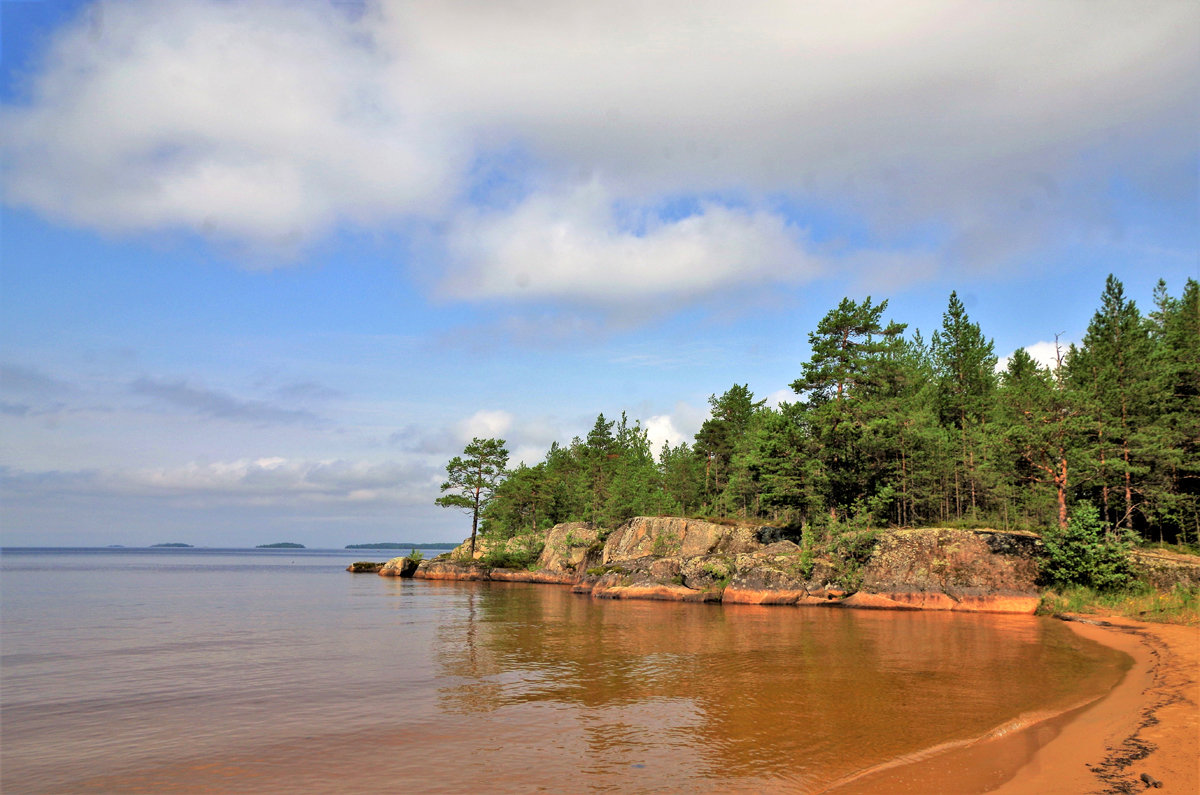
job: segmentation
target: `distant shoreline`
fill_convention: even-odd
[[[452,550],[460,544],[452,543],[438,543],[434,542],[424,543],[404,543],[382,542],[381,543],[353,544],[345,546],[344,549],[349,550],[381,550],[414,549],[424,550],[441,549]]]

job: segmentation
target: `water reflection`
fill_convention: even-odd
[[[974,737],[1022,713],[1065,705],[1112,685],[1119,672],[1113,653],[1081,642],[1059,623],[1026,617],[706,605],[592,600],[563,588],[496,583],[440,586],[465,590],[466,608],[439,630],[433,655],[442,676],[437,705],[445,715],[489,716],[484,729],[509,738],[504,755],[489,762],[519,773],[521,737],[535,732],[575,754],[568,760],[524,759],[542,769],[563,763],[577,776],[576,760],[584,755],[590,786],[604,787],[606,779],[635,765],[679,784],[721,780],[753,786],[826,782],[870,765],[950,740]]]

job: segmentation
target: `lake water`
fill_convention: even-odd
[[[371,553],[305,550],[9,550],[0,553],[0,788],[5,792],[480,792],[812,792],[863,769],[1080,703],[1110,689],[1126,671],[1128,658],[1078,637],[1058,621],[1026,617],[592,600],[559,586],[412,581],[346,573],[345,566]]]

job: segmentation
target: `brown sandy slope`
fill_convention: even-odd
[[[1010,783],[995,791],[999,793],[1056,792],[1142,792],[1148,785],[1140,778],[1143,773],[1161,782],[1164,792],[1200,793],[1200,627],[1140,623],[1118,618],[1107,627],[1074,622],[1070,626],[1087,637],[1122,650],[1134,656],[1135,664],[1125,679],[1108,697],[1067,725],[1059,736],[1041,748]]]
[[[1147,790],[1142,773],[1162,783],[1162,793],[1200,793],[1200,627],[1148,624],[1119,619],[1107,623],[1071,622],[1070,626],[1081,635],[1131,655],[1134,665],[1113,691],[1095,703],[996,737],[865,775],[827,790],[838,795],[861,793],[996,793],[1000,795],[1024,795],[1028,793],[1139,793]]]

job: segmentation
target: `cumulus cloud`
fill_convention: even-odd
[[[651,299],[667,293],[697,294],[709,292],[735,282],[742,284],[810,278],[817,269],[814,261],[797,246],[796,234],[779,215],[704,203],[697,213],[668,222],[652,212],[622,223],[614,206],[614,199],[595,179],[564,194],[536,194],[508,212],[465,211],[451,226],[448,240],[453,266],[443,283],[444,289],[457,297],[482,298],[544,297],[606,300],[623,299],[634,293]]]
[[[437,206],[455,159],[428,119],[416,125],[405,107],[386,98],[396,88],[379,82],[390,55],[372,46],[370,31],[329,4],[266,2],[231,3],[188,0],[166,4],[152,1],[96,4],[54,39],[24,105],[7,108],[1,118],[7,200],[83,226],[121,232],[181,228],[219,239],[286,247],[313,239],[344,219],[366,222]]]
[[[645,426],[652,450],[656,456],[664,443],[674,446],[686,441],[690,444],[709,412],[708,407],[697,407],[680,400],[668,414],[655,415],[646,420]]]
[[[766,396],[766,405],[771,408],[776,409],[783,403],[793,403],[797,402],[799,398],[795,391],[789,387],[777,390],[771,393]]]
[[[514,418],[511,413],[501,410],[480,410],[456,424],[455,430],[459,439],[464,442],[468,442],[474,438],[502,438],[512,426]]]
[[[1197,204],[1194,121],[1200,109],[1200,7],[1185,2],[1054,2],[1036,9],[1002,3],[871,3],[683,2],[382,2],[365,5],[259,0],[133,1],[98,5],[53,38],[23,100],[0,114],[5,201],[83,226],[122,233],[181,229],[250,246],[294,248],[346,224],[369,228],[418,219],[447,232],[452,278],[431,280],[457,296],[511,298],[526,294],[612,299],[619,286],[689,294],[726,285],[735,260],[752,278],[790,280],[813,272],[793,231],[763,203],[775,196],[866,228],[870,240],[854,242],[889,254],[836,260],[841,269],[880,268],[895,256],[914,280],[950,267],[997,268],[1036,245],[1120,234],[1123,220],[1109,203],[1113,184],[1126,185],[1150,202],[1173,202],[1179,223],[1192,224]],[[501,207],[486,211],[468,206],[494,176],[478,164],[511,151],[523,153]],[[672,197],[747,196],[749,205],[711,201],[682,216],[660,209]],[[580,174],[600,176],[605,195],[573,188]]]
[[[1070,342],[1040,341],[1024,347],[1025,352],[1037,363],[1044,367],[1053,370],[1058,367],[1058,357],[1060,353],[1065,357]],[[1007,369],[1011,356],[998,358],[996,372],[1002,372]]]

